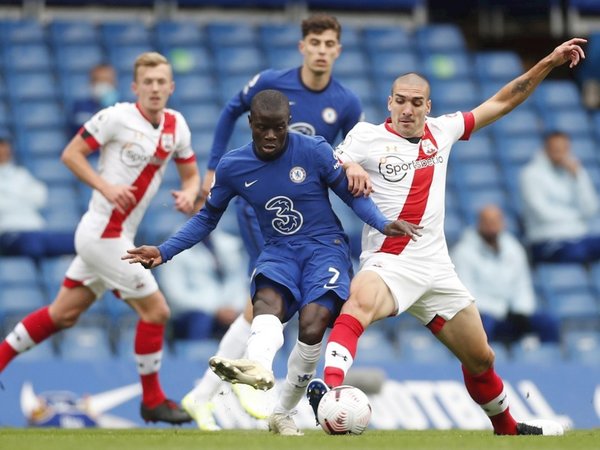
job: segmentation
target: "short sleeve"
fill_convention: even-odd
[[[336,157],[334,150],[324,139],[320,138],[320,139],[314,150],[315,155],[315,160],[317,163],[319,172],[327,184],[330,185],[336,182],[342,172],[342,166],[340,162]]]
[[[174,161],[179,164],[191,162],[195,161],[195,154],[191,145],[191,132],[185,118],[179,113],[177,113],[177,129],[176,127],[177,145],[174,154]]]
[[[339,145],[335,148],[335,157],[342,163],[354,162],[360,164],[364,162],[366,154],[365,136],[366,138],[365,122],[360,122],[354,126]]]
[[[119,112],[115,106],[112,106],[99,111],[90,118],[83,126],[79,133],[93,150],[97,149],[107,143],[117,134],[120,127]]]

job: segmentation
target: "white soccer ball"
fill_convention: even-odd
[[[330,390],[324,395],[319,404],[317,414],[319,423],[325,432],[329,434],[353,434],[358,435],[362,434],[369,424],[371,416],[371,407],[367,396],[358,388],[351,386],[340,386]]]

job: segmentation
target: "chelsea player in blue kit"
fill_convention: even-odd
[[[333,65],[341,51],[340,39],[341,26],[335,17],[325,14],[316,14],[301,22],[302,39],[299,43],[299,50],[303,57],[303,66],[285,70],[266,70],[253,77],[245,87],[227,103],[221,114],[216,128],[207,170],[203,178],[202,193],[207,196],[213,181],[215,168],[225,152],[235,124],[239,117],[249,110],[252,99],[260,91],[266,89],[276,89],[288,96],[292,117],[290,130],[308,135],[324,137],[332,146],[338,138],[342,138],[361,118],[362,110],[358,96],[332,78]],[[182,400],[182,405],[195,420],[201,430],[219,430],[212,413],[211,400],[220,388],[221,382],[208,368],[199,382]],[[253,269],[258,255],[265,243],[253,208],[240,196],[235,201],[240,234],[249,256],[249,274]],[[233,358],[243,357],[247,340],[250,334],[250,323],[252,319],[252,305],[249,300],[245,311],[231,325],[221,340],[217,355]],[[268,415],[267,402],[256,392],[241,385],[233,388],[241,404],[249,414],[260,419]],[[354,179],[350,176],[351,186]],[[365,171],[364,178],[368,178]]]
[[[348,188],[348,180],[331,147],[323,138],[312,138],[288,131],[290,109],[287,97],[279,91],[265,90],[254,97],[249,118],[253,142],[224,156],[217,167],[215,181],[204,208],[175,234],[158,247],[144,246],[129,250],[123,259],[151,268],[169,260],[177,254],[201,241],[215,228],[229,201],[237,195],[241,196],[255,209],[265,241],[265,247],[258,258],[252,278],[253,318],[246,359],[210,358],[211,368],[222,378],[233,383],[245,383],[259,389],[270,389],[274,384],[272,365],[274,356],[283,343],[283,323],[299,312],[299,331],[298,340],[288,360],[288,373],[276,406],[269,420],[270,430],[283,435],[301,435],[291,416],[316,368],[325,331],[335,318],[348,295],[352,268],[348,240],[329,202],[328,193],[329,187],[351,207],[362,220],[388,236],[409,236],[414,239],[419,235],[419,227],[403,221],[387,221],[368,196],[353,197]]]

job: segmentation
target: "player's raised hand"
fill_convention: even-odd
[[[194,210],[194,206],[195,198],[190,193],[183,190],[172,190],[171,194],[174,199],[175,203],[175,207],[177,210],[186,214],[191,214]]]
[[[127,250],[127,254],[122,256],[120,260],[127,260],[130,264],[139,263],[143,265],[147,269],[151,269],[159,265],[163,262],[158,247],[154,246],[147,246],[143,246],[134,248],[134,249]]]
[[[569,61],[569,68],[573,68],[583,59],[585,59],[585,54],[581,46],[587,42],[587,40],[582,38],[573,38],[555,48],[550,57],[555,67],[563,64]]]
[[[362,167],[359,163],[349,162],[344,164],[344,168],[348,181],[348,190],[356,197],[363,195],[366,197],[373,191],[370,178],[367,172]]]
[[[418,237],[423,236],[420,232],[423,226],[418,225],[407,222],[403,220],[396,220],[391,222],[390,222],[385,226],[384,233],[387,236],[408,236],[411,240],[416,241]]]
[[[125,185],[111,185],[109,184],[103,189],[102,194],[120,213],[125,214],[136,205],[137,201],[134,192],[137,190],[137,186]]]

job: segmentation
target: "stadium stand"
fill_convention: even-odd
[[[168,19],[151,22],[129,20],[102,23],[58,18],[44,23],[33,20],[0,20],[0,129],[15,137],[16,158],[50,186],[50,205],[45,213],[51,228],[74,228],[91,193],[60,162],[59,155],[70,137],[65,127],[64,113],[75,100],[88,95],[88,69],[99,62],[111,62],[119,72],[119,88],[122,100],[131,100],[131,68],[133,59],[142,51],[157,50],[166,54],[172,62],[177,87],[171,105],[183,112],[189,122],[201,169],[204,170],[213,128],[221,107],[257,72],[268,67],[285,68],[300,64],[298,24],[283,21],[272,24],[214,20],[209,23]],[[449,24],[432,24],[410,27],[371,23],[344,25],[342,39],[344,50],[336,66],[334,75],[360,95],[368,121],[382,122],[386,115],[385,103],[393,79],[401,72],[418,71],[431,76],[434,115],[472,109],[524,69],[518,54],[512,51],[471,51],[459,27]],[[449,168],[446,210],[446,236],[452,246],[466,225],[474,222],[478,208],[491,200],[505,209],[509,229],[520,236],[519,199],[516,173],[541,148],[543,132],[556,129],[571,132],[573,149],[600,188],[600,113],[585,110],[578,85],[573,80],[544,80],[535,95],[507,117],[455,147]],[[579,351],[579,338],[571,337],[573,323],[600,321],[600,265],[591,267],[544,265],[535,269],[536,286],[546,305],[557,312],[566,324],[565,351],[569,358],[598,362],[593,351]],[[44,259],[39,266],[0,258],[0,316],[2,322],[47,301],[60,285],[68,259]],[[132,346],[127,339],[129,308],[109,294],[92,310],[96,328],[63,341],[60,348],[78,355],[77,345],[85,349],[85,342],[97,342],[104,356]],[[158,242],[186,219],[163,205],[171,205],[170,190],[179,184],[175,167],[168,167],[162,191],[154,201],[140,229],[139,242]],[[434,353],[441,348],[403,329],[392,343],[386,333],[373,332],[373,342],[385,342],[392,353],[411,360],[445,358]],[[352,238],[353,254],[357,257],[362,226],[344,205],[334,205]],[[231,148],[244,144],[250,139],[247,124],[240,121],[233,132]],[[204,348],[175,348],[175,354],[188,356],[212,351],[208,342]],[[235,217],[226,213],[220,226],[236,233]],[[498,358],[539,358],[532,353],[519,350],[514,355],[497,353]],[[571,0],[568,4],[583,14],[592,2]],[[405,0],[400,8],[410,10],[423,6],[420,0]],[[540,361],[562,354],[555,349],[541,351]],[[364,2],[343,2],[348,9],[360,8]],[[37,279],[24,287],[20,285],[21,278]],[[377,7],[388,8],[391,3],[383,1]],[[591,70],[584,64],[581,77]],[[111,339],[106,339],[106,329],[111,329]],[[596,347],[599,337],[591,335]]]

